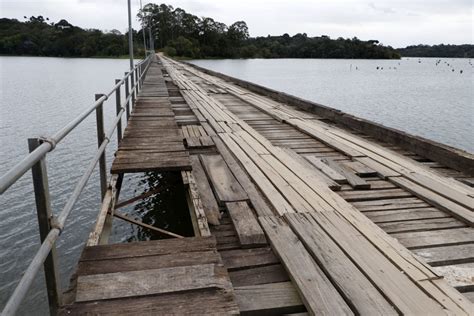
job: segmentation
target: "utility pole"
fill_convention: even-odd
[[[133,53],[133,39],[132,28],[131,9],[131,0],[128,0],[128,15],[129,33],[129,47],[130,65],[130,69],[133,70],[134,64],[133,58],[134,60]]]
[[[145,58],[147,54],[146,39],[144,23],[144,15],[142,3],[142,0],[140,0],[140,5],[142,16],[142,28],[143,38],[144,48]]]

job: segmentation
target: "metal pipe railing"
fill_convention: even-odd
[[[50,311],[54,315],[61,304],[60,282],[57,269],[57,260],[55,254],[56,242],[64,228],[67,219],[75,205],[99,161],[100,162],[101,186],[102,194],[107,188],[105,157],[105,151],[116,128],[120,128],[118,135],[118,143],[121,137],[121,127],[122,116],[126,111],[128,120],[130,108],[134,106],[130,99],[134,101],[139,90],[139,82],[143,80],[152,58],[152,55],[137,64],[131,72],[127,72],[123,78],[115,81],[115,85],[108,94],[96,95],[95,103],[63,127],[50,138],[29,139],[31,153],[0,178],[0,195],[4,192],[31,168],[33,168],[33,179],[39,224],[40,228],[41,245],[6,304],[2,312],[3,316],[15,314],[26,295],[36,275],[44,263]],[[52,213],[50,207],[50,200],[45,160],[47,153],[55,148],[57,144],[95,110],[96,112],[98,139],[98,149],[62,210],[56,218]],[[103,104],[112,93],[116,93],[116,117],[106,134],[103,130]],[[124,104],[120,103],[121,84],[125,84],[125,97]],[[133,78],[140,66],[142,70],[139,77]],[[131,81],[130,89],[132,93],[129,93],[129,81]]]
[[[28,155],[21,161],[0,178],[0,194],[3,194],[7,189],[27,172],[31,167],[45,156],[49,151],[54,150],[55,146],[96,109],[101,104],[109,98],[128,78],[133,73],[128,73],[125,77],[120,80],[112,89],[109,93],[102,95],[92,106],[88,108],[50,137],[42,139],[43,143],[34,151]],[[150,62],[150,56],[149,59],[143,61],[136,65],[134,69],[138,68],[141,63]],[[136,88],[133,77],[132,78],[132,86]]]

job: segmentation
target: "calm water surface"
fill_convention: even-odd
[[[106,93],[113,87],[115,78],[121,78],[129,65],[129,60],[13,57],[0,57],[0,175],[2,175],[27,154],[27,138],[51,135],[94,102],[94,93]],[[0,311],[39,247],[38,228],[31,182],[31,174],[27,173],[0,198]],[[185,235],[190,233],[190,225],[181,183],[176,181],[176,175],[148,173],[125,177],[120,200],[133,197],[159,185],[164,185],[167,189],[155,196],[143,200],[120,210],[149,223]],[[97,148],[95,117],[94,114],[60,143],[54,152],[48,155],[47,162],[53,211],[58,215]],[[99,197],[98,174],[96,170],[69,218],[58,245],[63,289],[67,284],[99,210]],[[20,314],[31,315],[48,315],[43,273],[40,273],[22,306]],[[111,238],[113,242],[119,242],[157,238],[148,232],[116,219]],[[110,126],[115,110],[115,100],[111,97],[104,107],[106,126]],[[116,141],[115,137],[109,147],[107,161],[110,168]]]
[[[405,58],[401,60],[342,60],[320,59],[272,59],[226,60],[197,60],[191,61],[197,65],[284,92],[356,115],[379,123],[446,144],[474,153],[474,80],[473,61],[468,59]]]

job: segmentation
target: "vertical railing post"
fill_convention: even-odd
[[[126,118],[128,122],[130,115],[130,100],[128,99],[129,95],[129,77],[127,77],[129,73],[130,72],[125,72],[125,78],[126,76],[125,83],[125,97],[127,101],[126,102]]]
[[[35,164],[32,168],[33,183],[36,205],[40,236],[41,242],[43,242],[51,229],[52,225],[53,216],[51,208],[48,179],[45,158],[43,158]],[[62,303],[62,293],[58,265],[56,249],[55,245],[53,245],[49,254],[44,262],[44,266],[50,314],[53,315],[58,315],[58,310]],[[39,139],[33,138],[28,140],[29,149],[30,153],[42,144]]]
[[[116,103],[116,114],[118,115],[121,110],[121,85],[116,89],[115,93]],[[117,143],[119,143],[121,141],[122,137],[122,123],[121,116],[117,124]],[[118,84],[121,80],[120,79],[116,79],[114,84]]]
[[[139,89],[138,90],[139,84],[138,69],[138,67],[134,69],[135,76],[136,80],[136,84],[135,91],[137,97],[138,97]]]
[[[97,136],[98,142],[98,146],[99,148],[105,139],[104,126],[103,105],[103,101],[96,109]],[[103,199],[106,193],[107,189],[107,180],[106,161],[105,150],[101,156],[99,160],[100,181],[101,193],[101,200]],[[95,99],[96,101],[102,97],[102,94],[96,94]]]
[[[131,77],[131,83],[130,92],[132,95],[131,101],[132,99],[131,108],[133,109],[135,102],[135,97],[136,97],[134,85],[135,85],[134,72],[135,71],[131,70],[130,79]]]

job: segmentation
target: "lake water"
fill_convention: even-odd
[[[190,61],[197,65],[241,79],[259,84],[276,90],[281,91],[401,130],[430,139],[474,153],[474,62],[468,59],[405,58],[401,60],[342,60],[320,59],[260,59],[238,60],[196,60]]]
[[[27,138],[51,135],[94,102],[94,93],[108,93],[114,85],[114,79],[122,78],[129,65],[129,60],[48,58],[32,57],[0,57],[0,175],[4,174],[27,154]],[[31,174],[27,173],[0,198],[0,311],[40,245],[34,200],[31,181]],[[120,210],[149,223],[185,235],[189,234],[190,226],[189,217],[181,183],[176,182],[177,176],[170,174],[149,174],[128,175],[124,180],[120,201],[140,194],[160,184],[170,189]],[[58,214],[66,202],[97,148],[95,115],[93,114],[73,132],[64,139],[52,153],[48,154],[47,161],[53,212]],[[99,210],[99,181],[97,168],[67,221],[65,230],[60,237],[58,247],[62,285],[66,287]],[[42,271],[36,279],[22,306],[19,314],[32,315],[49,315],[44,287],[44,279]],[[115,242],[139,240],[154,238],[150,233],[120,220],[115,220],[111,240]],[[115,99],[111,98],[104,104],[104,111],[106,127],[110,126],[115,113]],[[107,153],[108,168],[112,160],[117,141],[114,137]]]

